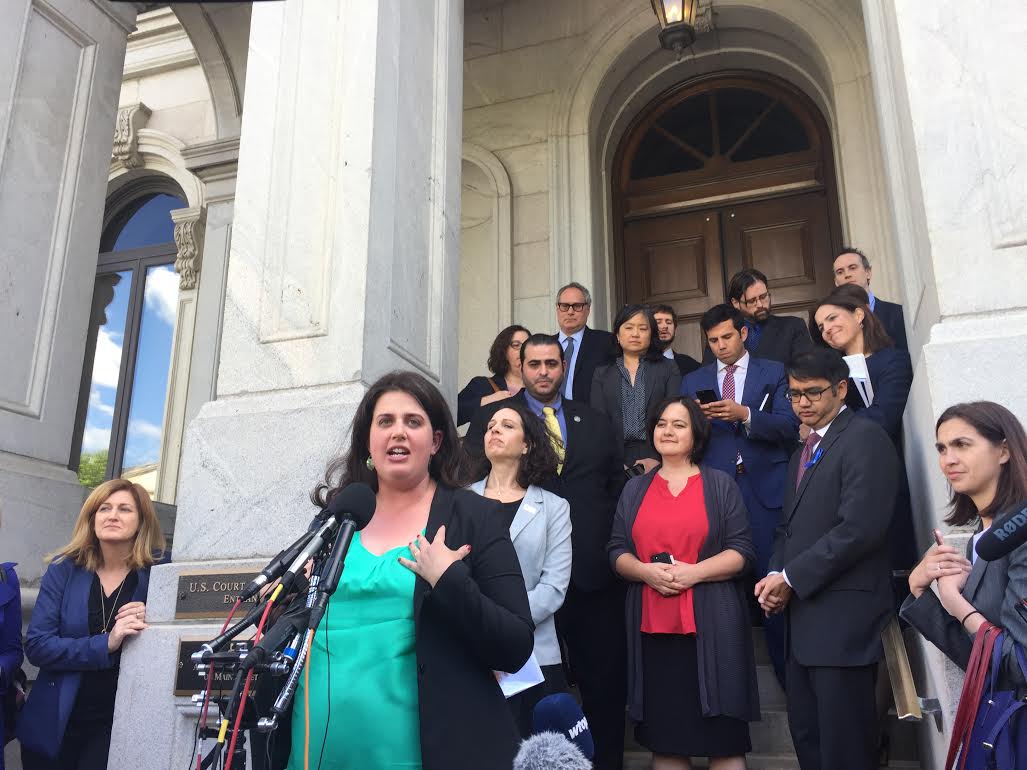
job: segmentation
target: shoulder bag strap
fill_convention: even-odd
[[[493,393],[497,393],[502,390],[498,385],[493,377],[486,378],[493,389]]]
[[[976,717],[981,697],[987,678],[987,669],[997,636],[1001,635],[1000,629],[986,621],[980,626],[975,637],[956,714],[953,723],[953,729],[944,770],[951,770],[960,751],[968,740]],[[967,758],[965,750],[960,758],[959,769],[963,769]]]

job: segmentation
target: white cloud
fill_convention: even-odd
[[[111,435],[111,429],[94,427],[87,426],[84,431],[82,442],[82,452],[90,452],[109,448]]]
[[[161,427],[145,420],[137,419],[132,419],[129,424],[129,432],[137,434],[142,437],[159,440],[162,436],[162,431]]]
[[[174,326],[176,313],[179,283],[179,277],[170,266],[154,270],[147,276],[145,291],[145,303],[146,309],[155,312],[158,317],[170,326]]]
[[[114,407],[103,402],[100,392],[95,388],[93,388],[90,393],[89,402],[90,407],[100,413],[109,416],[113,416],[114,411]]]
[[[122,349],[121,343],[115,340],[115,336],[103,328],[99,328],[92,375],[92,385],[117,388],[118,384],[121,363]]]

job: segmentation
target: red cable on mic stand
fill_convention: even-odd
[[[214,668],[213,663],[209,667],[200,718],[198,747],[196,761],[196,770],[201,770],[202,758],[203,730],[206,728],[211,689],[213,680]],[[231,609],[219,633],[224,633],[228,627],[235,613],[241,605],[241,600],[237,599]]]
[[[252,668],[247,674],[242,692],[229,746],[225,770],[231,770],[235,745],[237,740],[239,727],[245,710],[245,705],[254,673]],[[282,590],[281,584],[278,585],[268,602],[257,628],[254,638],[254,646],[259,642],[266,622],[271,609]]]

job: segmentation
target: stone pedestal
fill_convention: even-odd
[[[173,592],[181,569],[258,567],[301,531],[315,512],[307,497],[331,457],[341,451],[350,419],[369,382],[393,368],[413,368],[436,382],[451,399],[455,395],[462,75],[462,3],[458,0],[430,0],[402,6],[356,0],[254,4],[215,397],[201,408],[187,429],[180,474],[173,564],[152,570],[148,632],[125,647],[109,767],[166,769],[187,762],[196,713],[186,699],[172,697],[174,653],[182,635],[215,635],[216,625],[174,622]]]
[[[895,218],[906,317],[912,324],[911,342],[915,376],[905,420],[906,452],[921,547],[931,545],[930,529],[941,524],[949,494],[934,452],[934,422],[945,408],[960,401],[993,400],[1008,407],[1023,420],[1027,419],[1027,396],[1022,385],[1027,374],[1027,298],[1021,280],[1027,260],[1027,88],[1019,76],[1022,44],[1027,25],[1018,0],[999,0],[974,6],[973,13],[958,13],[948,6],[899,0],[863,0],[891,203]],[[927,672],[918,685],[921,695],[939,697],[945,712],[945,735],[926,724],[922,735],[922,762],[925,767],[940,766],[963,677],[930,643],[923,643]],[[949,533],[955,546],[966,533]]]
[[[4,3],[0,35],[0,171],[0,362],[0,505],[5,509],[1,542],[19,543],[18,554],[0,551],[0,558],[18,560],[21,580],[30,584],[41,576],[43,554],[66,541],[85,494],[68,466],[83,359],[84,342],[93,288],[106,184],[127,37],[137,12],[131,4],[73,0],[52,0],[46,3],[12,0]]]

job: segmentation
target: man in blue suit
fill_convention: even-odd
[[[687,375],[682,382],[681,394],[700,400],[701,391],[712,391],[716,399],[701,406],[711,425],[711,435],[704,462],[736,478],[748,511],[757,557],[756,575],[763,575],[773,552],[774,535],[782,510],[784,487],[789,458],[798,441],[798,421],[786,396],[788,384],[784,367],[780,362],[752,357],[745,347],[747,331],[742,313],[731,305],[724,304],[711,307],[701,318],[700,327],[716,360]],[[784,665],[784,630],[779,616],[773,616],[764,623],[769,652],[778,677],[783,683]]]

